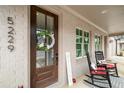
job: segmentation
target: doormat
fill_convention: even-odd
[[[112,84],[112,88],[124,88],[124,77],[118,77],[110,76],[111,84]],[[98,86],[95,86],[84,81],[84,83],[88,86],[92,88],[100,88],[98,87],[99,86],[107,88],[109,88],[109,85],[107,80],[98,80],[94,79],[94,84],[97,85],[98,85]],[[88,77],[86,80],[90,82],[91,82],[91,78]],[[102,78],[98,76],[97,76],[96,78]]]

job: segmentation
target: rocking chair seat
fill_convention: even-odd
[[[102,74],[106,74],[107,73],[103,71],[105,71],[105,68],[103,67],[97,67],[94,71],[94,68],[91,72],[91,74],[100,74],[98,75]]]
[[[106,72],[94,70],[93,71],[92,69],[91,74],[98,75],[106,75]]]
[[[105,70],[105,68],[103,67],[98,67],[94,70]]]

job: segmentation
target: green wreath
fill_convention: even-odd
[[[45,45],[44,43],[37,44],[37,50],[46,51],[50,50],[53,46],[55,42],[54,35],[55,34],[48,32],[50,31],[44,30],[40,31],[37,31],[36,35],[39,37],[46,38],[46,37],[50,37],[51,38],[53,42],[49,45]]]

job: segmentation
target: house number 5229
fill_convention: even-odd
[[[8,17],[7,19],[8,23],[8,48],[10,51],[11,53],[13,51],[15,47],[14,46],[14,41],[15,37],[14,39],[15,31],[15,30],[13,26],[14,26],[14,22],[12,17]]]

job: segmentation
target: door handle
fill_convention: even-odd
[[[55,64],[58,65],[58,53],[55,53]]]
[[[55,56],[56,60],[58,60],[58,53],[56,53]]]

